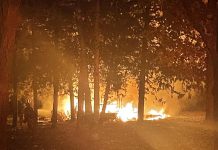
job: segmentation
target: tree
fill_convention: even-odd
[[[99,94],[100,89],[99,84],[100,77],[99,74],[99,65],[100,61],[99,54],[100,56],[99,47],[100,49],[99,42],[100,42],[99,39],[99,23],[100,7],[100,0],[97,0],[96,3],[96,16],[95,27],[96,33],[95,38],[96,36],[96,41],[95,46],[96,44],[95,51],[95,58],[94,63],[95,61],[94,68],[94,113],[97,120],[99,116],[100,99]]]
[[[206,111],[206,119],[209,120],[218,119],[218,108],[215,106],[218,106],[218,71],[217,66],[218,68],[217,37],[217,28],[218,24],[217,21],[218,7],[217,0],[209,0],[204,3],[204,1],[197,0],[195,1],[183,0],[180,8],[183,8],[184,11],[181,11],[181,13],[185,13],[187,18],[189,21],[193,26],[200,34],[203,40],[206,45],[207,51],[207,94],[208,92]]]
[[[7,109],[9,86],[11,81],[11,77],[12,65],[15,49],[14,48],[15,36],[18,24],[19,24],[20,18],[19,10],[21,1],[19,0],[3,0],[5,1],[0,1],[0,9],[2,10],[0,13],[0,65],[0,115],[0,144],[1,146],[5,144],[5,140],[6,138],[4,134],[5,134],[6,123],[7,115]],[[0,147],[1,149],[5,149],[5,147]]]

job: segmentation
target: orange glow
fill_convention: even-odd
[[[132,121],[137,120],[138,116],[138,110],[135,106],[134,108],[133,102],[129,102],[124,105],[124,106],[120,108],[117,103],[116,101],[113,102],[107,105],[106,109],[106,113],[117,113],[117,118],[119,119],[123,122]],[[168,117],[170,117],[170,115],[163,113],[166,111],[162,108],[161,110],[150,109],[146,114],[145,116],[145,120],[157,120],[164,119]],[[70,101],[68,96],[67,98],[63,99],[62,112],[66,115],[67,119],[70,119],[70,112],[71,110],[70,105]],[[75,108],[75,110],[78,106],[78,100],[75,100],[74,104]],[[84,106],[84,110],[85,112],[85,108]],[[101,108],[100,109],[101,111]]]
[[[152,109],[147,113],[146,120],[157,120],[164,119],[168,117],[169,117],[171,116],[164,113],[164,109],[163,108],[159,111]]]
[[[67,117],[68,120],[70,118],[70,114],[71,110],[70,101],[68,100],[66,100],[63,107],[64,113]]]
[[[126,122],[132,120],[136,120],[137,118],[137,108],[134,108],[132,103],[127,103],[124,107],[120,109],[117,115],[117,117],[123,121],[124,122]]]

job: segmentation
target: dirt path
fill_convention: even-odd
[[[140,139],[140,138],[137,134],[130,130],[122,123],[115,123],[106,125],[91,127],[87,126],[83,126],[78,128],[75,124],[71,124],[65,123],[67,124],[60,125],[55,129],[48,127],[41,128],[37,129],[34,133],[29,132],[26,130],[19,130],[11,134],[9,141],[8,148],[10,150],[33,150],[31,149],[38,150],[140,150],[144,149],[149,150],[154,150],[150,146]]]
[[[204,125],[194,122],[189,122],[170,120],[163,120],[161,121],[147,121],[143,123],[139,124],[134,122],[126,123],[114,123],[97,126],[90,126],[84,125],[78,128],[75,124],[65,123],[59,126],[55,129],[49,128],[51,127],[42,126],[33,133],[26,130],[19,130],[11,134],[9,138],[8,149],[11,150],[70,150],[218,150],[218,141],[216,132],[212,128],[208,128]]]
[[[217,134],[218,133],[214,130],[210,128],[206,128],[205,125],[201,125],[194,123],[181,122],[173,121],[161,121],[157,122],[146,122],[140,125],[132,125],[130,130],[134,130],[140,137],[142,139],[148,143],[149,143],[152,148],[158,150],[218,150],[218,145],[215,144],[218,143]]]

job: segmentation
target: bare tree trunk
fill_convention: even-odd
[[[17,81],[18,83],[17,79],[16,66],[16,50],[15,52],[13,62],[13,103],[12,101],[13,108],[12,106],[13,110],[13,120],[12,125],[15,129],[17,127],[18,109],[17,93]]]
[[[139,78],[139,86],[138,93],[139,91],[138,95],[139,93],[138,102],[138,121],[140,121],[140,122],[144,120],[144,106],[145,90],[145,67],[144,54],[143,56],[144,52],[142,52],[141,55],[140,73]],[[144,51],[145,51],[145,49],[141,50]]]
[[[110,80],[108,76],[107,81],[105,90],[104,99],[104,100],[101,113],[104,114],[106,112],[106,108],[108,101],[110,90],[110,83],[111,85]],[[109,76],[111,75],[107,75]]]
[[[58,95],[59,87],[58,89],[59,83],[57,75],[54,75],[53,87],[54,91],[53,98],[53,106],[52,121],[52,127],[56,127],[57,123],[57,121],[58,117],[57,119],[58,113],[57,115],[58,111]]]
[[[79,121],[82,120],[84,113],[83,109],[84,105],[84,88],[82,84],[81,77],[79,77],[78,93],[78,109],[77,118]],[[80,74],[79,76],[81,76]]]
[[[89,81],[88,68],[87,64],[86,63],[84,72],[85,74],[84,83],[85,89],[84,87],[85,101],[85,114],[89,116],[92,114],[92,110],[91,99],[91,94],[89,85]]]
[[[78,27],[79,36],[80,50],[80,64],[79,62],[80,70],[79,76],[78,95],[78,113],[77,117],[79,121],[84,119],[84,113],[83,109],[84,105],[84,99],[85,101],[85,110],[86,114],[90,114],[92,112],[91,101],[91,97],[89,85],[88,76],[88,68],[86,60],[87,53],[85,48],[86,48],[83,35],[84,37],[83,31],[84,25],[80,19],[82,18],[85,13],[85,11],[81,9],[81,6],[80,2],[82,1],[78,1],[78,9],[79,7],[78,13],[78,17],[76,20]]]
[[[79,78],[78,93],[78,110],[77,117],[78,121],[81,121],[84,115],[83,106],[84,108],[84,76],[83,78],[84,74],[83,69],[84,63],[82,59],[84,59],[83,56],[84,58],[83,54],[80,54],[80,69]],[[83,50],[81,49],[81,53],[84,53],[82,52]]]
[[[17,81],[16,83],[12,83],[14,84],[13,87],[13,108],[12,106],[13,110],[13,120],[12,124],[13,128],[16,128],[17,126],[17,122],[18,118],[17,120],[18,116],[18,108],[17,93]]]
[[[34,63],[32,67],[33,67],[34,71],[33,69],[32,76],[32,84],[33,100],[33,109],[37,118],[35,123],[37,124],[38,118],[38,95],[37,82],[38,76],[37,78],[36,66],[35,68],[36,64]],[[34,51],[35,49],[35,38],[34,40],[35,32],[34,17],[32,19],[31,26],[30,26],[32,31],[31,36],[31,46]],[[35,62],[34,59],[33,62]]]
[[[214,100],[213,102],[214,97],[212,91],[214,84],[213,86],[214,82],[214,78],[213,74],[215,73],[213,73],[214,69],[213,67],[212,57],[210,53],[209,54],[208,52],[206,61],[207,66],[206,83],[206,118],[204,118],[208,121],[212,121],[214,118]]]
[[[33,108],[37,118],[35,123],[37,123],[38,119],[38,93],[36,80],[35,73],[33,76],[32,89],[33,87]]]
[[[71,115],[71,121],[74,121],[75,119],[75,112],[74,99],[74,93],[72,80],[70,80],[69,83],[69,87],[70,97],[70,101]]]
[[[95,39],[96,37],[95,53],[95,57],[94,74],[94,109],[95,119],[98,120],[99,118],[99,112],[100,102],[99,93],[100,89],[99,82],[99,17],[100,11],[99,13],[100,9],[100,0],[97,0],[96,3],[96,14],[95,29],[96,35]]]
[[[214,101],[215,105],[214,106],[215,111],[214,116],[215,114],[215,119],[218,120],[218,91],[217,93],[218,89],[218,58],[217,58],[218,56],[218,1],[217,1],[215,9],[215,13],[214,15],[216,24],[215,22],[215,39],[216,37],[215,46],[216,55],[217,57],[215,58],[214,59],[215,63],[214,67],[215,71],[214,70],[215,74],[214,72],[215,80],[214,88],[213,90],[215,91],[213,91],[215,99],[214,98],[215,103]],[[213,3],[212,4],[213,6]]]
[[[8,92],[9,88],[9,84],[11,80],[12,62],[13,62],[14,50],[15,50],[13,46],[14,46],[16,30],[19,23],[20,19],[19,9],[21,0],[1,0],[0,3],[0,55],[0,149],[2,150],[6,149],[6,127],[8,100],[9,93]]]

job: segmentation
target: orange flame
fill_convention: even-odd
[[[121,121],[125,122],[133,120],[137,120],[138,116],[138,110],[137,108],[133,106],[133,102],[129,102],[121,108],[118,107],[117,102],[112,102],[112,103],[107,105],[106,109],[106,113],[117,113],[117,119],[118,117]],[[164,113],[164,109],[162,107],[162,109],[158,111],[159,110],[152,109],[149,111],[145,117],[145,120],[157,120],[164,119],[168,117],[170,117],[171,116]],[[70,100],[67,98],[65,98],[63,104],[62,109],[64,113],[69,120],[70,117],[70,110],[71,112],[70,104]],[[75,107],[79,106],[78,105],[78,101],[75,101]]]
[[[149,111],[147,116],[149,116],[145,119],[148,120],[157,120],[164,119],[168,117],[169,117],[171,116],[164,113],[164,109],[163,108],[159,111],[152,109]]]

